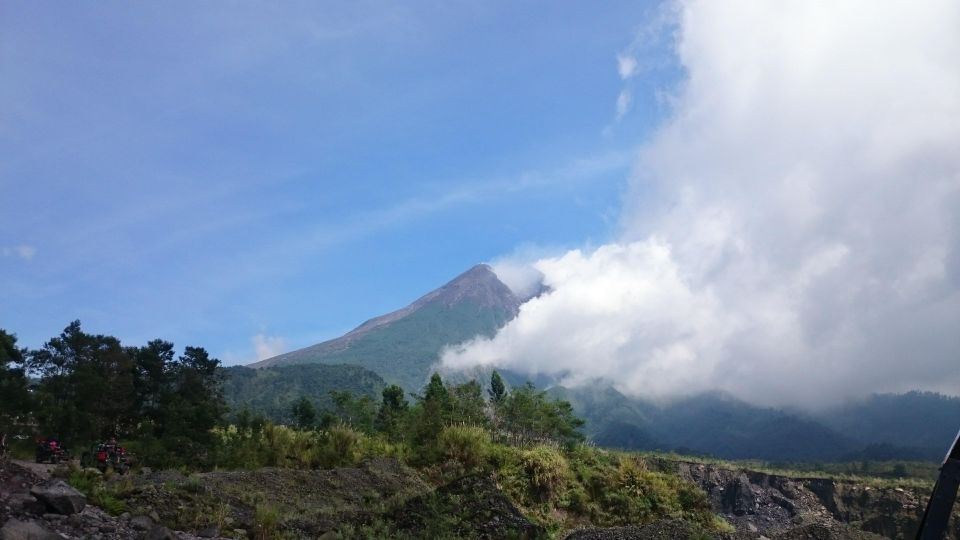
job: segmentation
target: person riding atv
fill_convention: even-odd
[[[68,461],[70,458],[69,451],[61,445],[59,440],[55,437],[50,437],[46,439],[38,439],[35,456],[36,463],[43,463],[48,462],[54,464],[60,463],[62,461]]]
[[[130,464],[130,457],[126,449],[118,444],[115,438],[111,437],[108,441],[95,445],[92,452],[85,452],[82,458],[82,465],[87,466],[96,466],[101,472],[105,472],[109,467],[120,474],[124,474],[129,468]]]

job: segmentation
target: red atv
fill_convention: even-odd
[[[94,466],[102,472],[106,472],[109,467],[119,474],[123,474],[129,470],[132,459],[127,450],[113,441],[94,446],[93,452],[85,453],[82,460],[82,466]]]
[[[50,438],[48,439],[42,439],[38,440],[35,455],[35,459],[37,463],[48,463],[56,464],[70,459],[70,455],[68,450],[64,448],[56,438]]]

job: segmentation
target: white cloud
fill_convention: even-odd
[[[276,336],[269,336],[262,333],[256,335],[251,339],[255,350],[257,361],[265,360],[286,352],[286,342],[282,337]]]
[[[619,75],[622,80],[627,80],[636,74],[638,65],[637,59],[630,54],[621,53],[617,56],[618,70]]]
[[[502,257],[490,264],[498,279],[503,283],[517,296],[522,299],[528,298],[539,292],[543,277],[542,273],[533,266],[530,259],[521,256]]]
[[[12,247],[6,247],[0,248],[0,255],[7,257],[15,256],[28,261],[32,259],[37,254],[37,249],[35,246],[27,245],[20,245]]]
[[[21,258],[25,260],[29,260],[33,258],[37,251],[36,247],[28,245],[20,245],[22,246],[17,246],[14,250],[17,255]]]
[[[566,376],[570,383],[594,377],[607,377],[625,392],[665,398],[706,389],[724,389],[756,403],[819,406],[843,396],[921,388],[960,393],[956,356],[960,344],[960,174],[960,4],[949,0],[827,3],[743,1],[723,4],[690,0],[678,4],[677,56],[689,75],[677,92],[673,114],[642,153],[623,214],[623,238],[586,254],[576,251],[535,263],[555,292],[524,305],[518,318],[491,340],[480,340],[443,356],[449,366],[489,363]]]

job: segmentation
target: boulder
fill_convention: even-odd
[[[16,493],[11,495],[7,502],[10,508],[37,515],[40,515],[47,512],[46,506],[34,497],[26,493]]]
[[[757,498],[749,481],[745,474],[740,474],[737,478],[730,482],[726,487],[724,491],[723,502],[724,511],[730,513],[737,515],[754,514],[757,508]]]
[[[214,526],[210,526],[197,531],[196,535],[201,538],[215,538],[220,536],[220,531],[218,527]]]
[[[22,521],[15,519],[9,519],[0,530],[0,540],[63,540],[60,536],[34,521]]]
[[[144,531],[149,530],[154,527],[154,521],[148,516],[143,515],[139,515],[130,519],[129,523],[131,527],[135,529]]]
[[[86,500],[85,496],[61,480],[48,480],[31,488],[30,493],[40,501],[44,503],[49,509],[57,513],[67,515],[78,513],[82,511],[86,505]]]
[[[143,540],[178,540],[177,536],[169,529],[161,525],[156,525],[146,532],[142,539]]]

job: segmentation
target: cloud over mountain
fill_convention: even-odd
[[[622,392],[665,398],[708,389],[726,390],[755,403],[818,406],[844,396],[922,388],[959,393],[960,305],[960,44],[960,3],[932,0],[920,2],[764,3],[683,2],[676,5],[676,54],[687,75],[673,97],[673,113],[641,152],[625,203],[620,240],[588,252],[574,251],[535,263],[552,292],[522,305],[520,315],[491,339],[480,339],[443,355],[447,366],[488,364],[562,375],[571,383],[597,377],[611,379]]]

